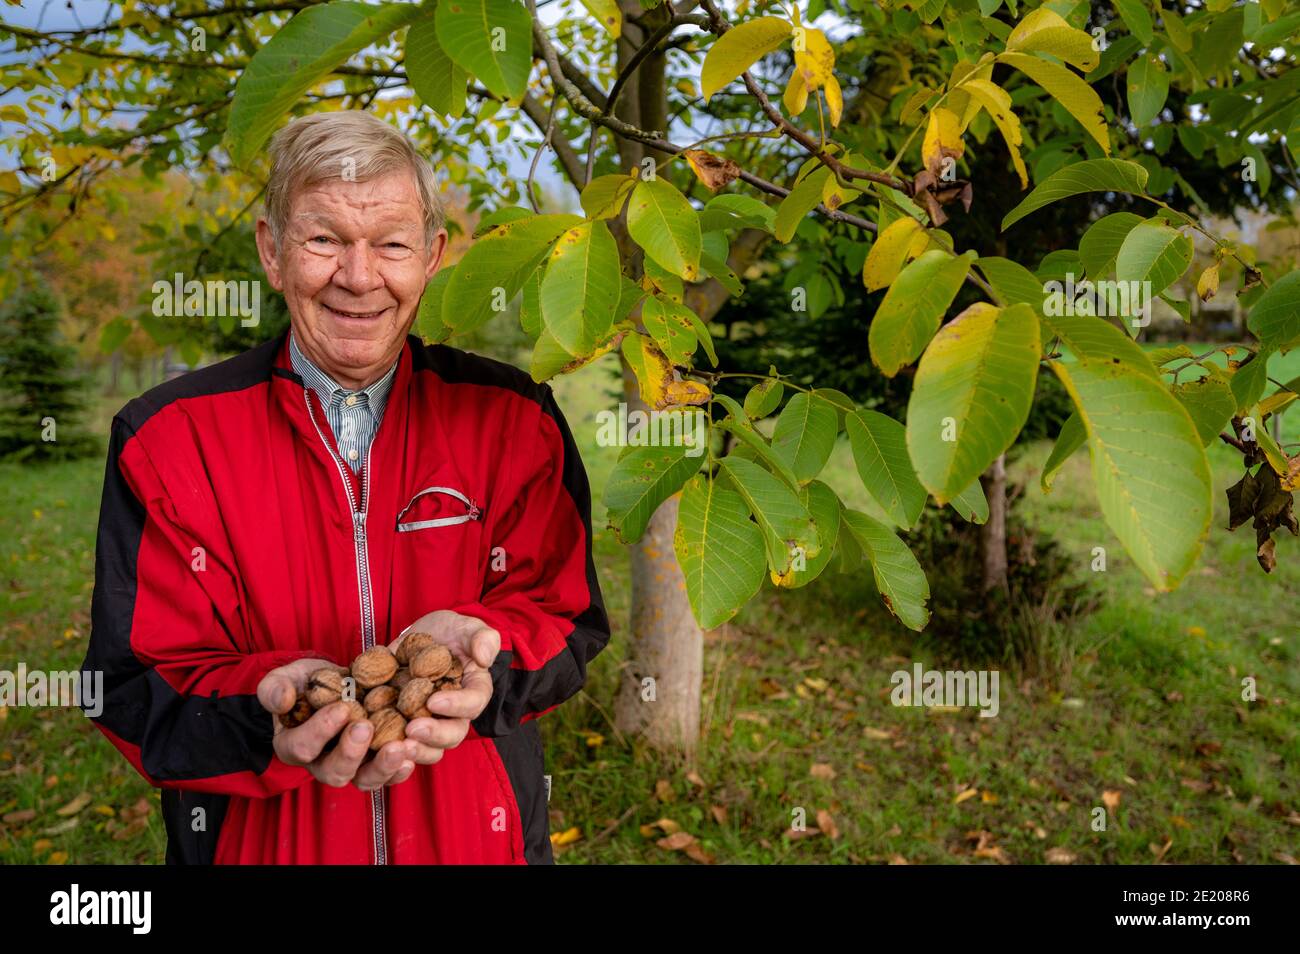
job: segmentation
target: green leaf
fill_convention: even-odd
[[[444,294],[442,320],[459,334],[478,327],[504,308],[521,289],[525,280],[545,259],[552,245],[561,234],[583,222],[577,215],[557,214],[520,219],[495,227],[471,247],[457,264]]]
[[[888,378],[918,357],[938,328],[942,318],[964,281],[976,253],[968,252],[955,258],[943,251],[935,249],[926,252],[905,267],[894,281],[873,317],[868,334],[869,350],[873,361]]]
[[[118,349],[130,335],[133,329],[132,323],[123,318],[114,318],[104,326],[101,333],[99,346],[102,353],[110,354]]]
[[[1041,351],[1038,319],[1030,307],[1020,303],[1003,309],[977,302],[939,330],[920,360],[908,405],[906,433],[908,450],[919,479],[941,505],[948,502],[980,476],[1014,441],[1027,419],[1033,397]]]
[[[705,101],[743,73],[763,56],[779,47],[791,34],[793,27],[789,21],[775,17],[759,17],[741,23],[723,33],[708,51],[703,64],[701,76],[701,91]]]
[[[823,402],[812,400],[807,393],[797,393],[789,401],[777,420],[772,439],[772,450],[788,464],[800,482],[804,484],[820,473],[833,450],[838,432],[838,417],[835,410]]]
[[[838,538],[841,522],[840,502],[834,492],[825,484],[820,481],[814,481],[801,490],[801,501],[809,511],[817,534],[819,549],[814,556],[803,555],[804,568],[800,571],[793,563],[788,573],[774,578],[775,584],[785,587],[801,587],[811,582],[819,576],[831,560]]]
[[[1131,33],[1145,45],[1151,44],[1154,34],[1152,19],[1145,0],[1114,0],[1114,6]]]
[[[685,196],[663,177],[657,176],[652,179],[638,181],[633,191],[627,214],[628,233],[645,251],[646,255],[668,271],[692,282],[698,278],[702,239],[698,217]]]
[[[476,225],[472,234],[473,239],[479,239],[497,226],[521,219],[533,217],[537,214],[525,208],[514,206],[506,206],[497,209],[481,218]]]
[[[1237,410],[1242,414],[1246,414],[1259,400],[1267,385],[1267,364],[1274,351],[1268,347],[1262,347],[1253,358],[1235,370],[1230,380],[1230,388],[1237,405]]]
[[[559,344],[575,355],[585,354],[603,340],[611,330],[621,291],[621,275],[617,245],[604,222],[584,222],[564,232],[553,246],[540,288],[539,300],[544,325]]]
[[[733,416],[717,422],[715,426],[736,436],[744,447],[748,447],[753,453],[753,457],[765,463],[793,492],[798,493],[802,488],[793,471],[785,460],[776,454],[763,436],[747,420]],[[737,449],[733,449],[732,453],[737,453]]]
[[[775,216],[775,210],[754,197],[736,193],[725,193],[709,200],[699,214],[702,233],[724,229],[749,228],[759,228],[771,233]]]
[[[977,524],[983,524],[987,522],[989,515],[989,505],[980,480],[977,478],[964,490],[956,495],[949,503],[960,516],[967,521]]]
[[[806,556],[818,553],[818,538],[808,510],[791,488],[761,466],[751,461],[728,456],[719,464],[743,498],[762,532],[768,556],[768,565],[775,573],[782,574],[788,571],[796,549],[800,547]]]
[[[1028,54],[1009,52],[998,55],[998,60],[1009,64],[1024,73],[1056,99],[1097,143],[1107,155],[1110,151],[1109,133],[1105,120],[1103,104],[1095,91],[1085,82],[1064,66]]]
[[[684,311],[694,331],[697,340],[704,349],[713,367],[717,367],[718,361],[711,334],[705,322],[690,308],[685,308]]]
[[[1292,271],[1271,284],[1257,300],[1250,312],[1247,323],[1250,330],[1265,347],[1278,349],[1284,353],[1297,345],[1296,339],[1300,337],[1300,271]]]
[[[930,593],[924,572],[909,549],[887,526],[860,512],[845,508],[842,514],[843,521],[872,564],[876,586],[887,608],[908,628],[919,631],[924,628],[930,616],[926,606]]]
[[[1131,120],[1139,128],[1146,126],[1159,115],[1167,99],[1170,82],[1169,75],[1160,59],[1152,54],[1147,54],[1130,65],[1127,72],[1127,98]]]
[[[621,35],[622,13],[616,0],[582,0],[583,4],[593,16],[613,38],[617,39]]]
[[[747,394],[744,400],[744,410],[750,419],[756,420],[765,417],[773,412],[780,404],[784,391],[783,386],[779,380],[772,378],[768,378],[755,385]]]
[[[1113,267],[1124,240],[1135,227],[1146,220],[1132,212],[1117,212],[1105,216],[1091,225],[1080,241],[1078,252],[1088,278],[1094,282],[1104,279]]]
[[[903,425],[881,413],[869,410],[859,410],[846,415],[845,425],[857,470],[867,492],[893,522],[904,529],[912,529],[924,509],[928,494],[916,476],[907,450],[906,435]]]
[[[307,90],[356,53],[380,41],[427,12],[414,4],[392,3],[376,5],[340,0],[302,9],[257,51],[238,79],[223,142],[236,166],[244,167],[258,153],[282,118]]]
[[[715,628],[730,619],[761,588],[765,563],[763,535],[757,524],[750,520],[744,499],[718,482],[697,474],[687,483],[680,500],[677,525],[674,535],[674,549],[685,580],[688,599],[697,622],[704,629]]]
[[[454,331],[443,319],[442,306],[446,288],[454,272],[454,266],[441,268],[428,283],[419,304],[415,324],[416,331],[425,340],[432,343],[439,343],[448,339]]]
[[[1212,512],[1212,481],[1204,447],[1187,411],[1155,376],[1124,360],[1085,354],[1074,362],[1054,361],[1051,366],[1069,392],[1088,437],[1094,481],[1104,517],[1138,567],[1158,590],[1171,590],[1187,574],[1199,554]],[[1090,332],[1077,330],[1086,324],[1110,329],[1112,342],[1131,344],[1120,331],[1093,317],[1051,318],[1070,337],[1084,341]]]
[[[519,99],[525,93],[532,60],[532,21],[527,9],[515,0],[439,0],[435,17],[437,37],[442,47],[457,65],[479,80],[491,93],[508,100]]]
[[[1170,390],[1189,413],[1204,446],[1214,442],[1236,412],[1237,404],[1228,381],[1218,377],[1208,375],[1196,380],[1173,385]]]
[[[824,187],[831,175],[831,170],[824,166],[811,172],[798,182],[777,208],[773,226],[774,236],[781,242],[789,242],[793,236],[800,223],[809,212],[821,202]]]
[[[673,364],[688,364],[697,345],[694,329],[690,317],[693,313],[683,305],[652,296],[645,301],[642,308],[642,320],[647,331]]]
[[[1028,53],[1047,53],[1086,72],[1096,68],[1099,62],[1099,53],[1093,47],[1092,37],[1084,31],[1071,26],[1062,16],[1046,7],[1041,7],[1026,15],[1022,21],[1012,30],[1006,41],[1006,50]]]
[[[1148,175],[1147,171],[1135,162],[1113,159],[1091,159],[1068,165],[1054,173],[1041,183],[1002,220],[1001,229],[1005,231],[1008,227],[1036,210],[1061,199],[1091,191],[1116,192],[1143,195]]]
[[[1135,226],[1124,239],[1116,259],[1116,278],[1122,282],[1150,282],[1150,293],[1144,297],[1150,301],[1176,281],[1189,268],[1193,253],[1193,245],[1190,239],[1180,231],[1156,221],[1148,221]]]
[[[468,74],[447,55],[438,41],[434,17],[427,16],[411,26],[406,39],[404,65],[411,86],[424,102],[437,113],[445,117],[460,117],[465,112]]]
[[[690,456],[687,452],[694,449],[683,446],[648,446],[630,448],[616,463],[606,484],[603,500],[608,512],[608,521],[623,544],[635,543],[642,537],[651,517],[663,502],[679,491],[688,480],[699,471],[701,459],[700,455]],[[694,412],[671,412],[677,414],[690,414]]]
[[[580,199],[582,207],[588,218],[595,219],[613,218],[618,216],[637,181],[636,177],[623,174],[610,174],[593,178],[582,191]]]
[[[1077,412],[1072,413],[1063,424],[1043,469],[1040,479],[1040,486],[1044,493],[1049,493],[1057,473],[1064,464],[1077,450],[1087,443],[1087,433]]]
[[[1037,313],[1041,315],[1043,308],[1045,293],[1042,281],[1022,265],[1004,258],[996,257],[979,258],[976,264],[994,290],[995,294],[1005,304],[1027,304]]]

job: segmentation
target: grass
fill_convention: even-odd
[[[720,863],[894,862],[1042,862],[1050,856],[1094,863],[1274,863],[1300,856],[1300,801],[1296,790],[1300,743],[1300,645],[1288,600],[1300,583],[1300,549],[1289,535],[1278,539],[1278,568],[1270,578],[1257,568],[1250,529],[1227,533],[1223,490],[1241,468],[1227,447],[1211,450],[1216,483],[1214,524],[1197,571],[1173,594],[1152,593],[1101,520],[1083,453],[1068,461],[1049,496],[1038,491],[1036,476],[1049,447],[1036,444],[1014,463],[1011,476],[1027,488],[1017,505],[1036,527],[1057,537],[1103,600],[1099,611],[1079,621],[1071,637],[1084,647],[1064,685],[1041,685],[1002,672],[1000,715],[892,706],[890,675],[918,660],[930,668],[962,668],[887,616],[868,577],[826,575],[802,590],[777,593],[769,586],[729,624],[705,635],[704,720],[697,757],[689,763],[623,739],[609,721],[627,641],[629,580],[626,552],[600,528],[593,544],[615,636],[595,662],[585,692],[541,720],[552,784],[552,832],[579,829],[581,838],[556,850],[562,863],[693,863],[656,842],[675,827],[694,835],[704,854]],[[0,862],[160,862],[164,844],[157,797],[79,713],[58,709],[0,709],[0,817],[33,810],[30,820],[0,821]],[[0,541],[4,583],[0,668],[74,669],[85,653],[102,460],[48,467],[0,465],[7,533]],[[618,401],[612,378],[597,366],[555,385],[593,483],[595,526],[605,523],[599,497],[618,451],[595,446],[595,412]],[[824,476],[851,506],[869,507],[842,442]],[[1107,571],[1091,571],[1093,546],[1107,549]],[[816,834],[818,813],[834,821],[838,837]],[[1258,700],[1243,702],[1241,679],[1257,679]],[[790,826],[802,815],[813,835],[789,838]],[[61,817],[57,809],[90,795],[86,807]],[[126,821],[142,798],[150,813]],[[1103,832],[1092,827],[1099,808],[1107,821]]]

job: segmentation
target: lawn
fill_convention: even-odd
[[[901,709],[890,704],[891,673],[920,661],[930,668],[965,668],[893,622],[880,605],[869,576],[824,576],[805,589],[778,593],[769,586],[729,624],[706,635],[704,722],[697,758],[690,763],[657,754],[621,737],[608,719],[626,645],[629,583],[626,553],[608,532],[598,529],[594,549],[615,633],[609,649],[594,661],[585,693],[542,720],[552,787],[552,831],[577,839],[556,849],[561,863],[696,863],[659,841],[674,830],[696,836],[697,858],[725,863],[890,862],[1279,863],[1300,857],[1300,702],[1299,636],[1290,617],[1300,575],[1300,547],[1289,535],[1279,538],[1277,570],[1268,577],[1256,566],[1250,529],[1227,533],[1223,488],[1236,479],[1240,461],[1226,446],[1211,449],[1216,485],[1214,524],[1199,566],[1177,592],[1159,595],[1150,590],[1099,517],[1084,452],[1068,461],[1049,496],[1038,490],[1037,475],[1049,447],[1029,447],[1010,470],[1026,488],[1017,506],[1041,531],[1055,535],[1101,598],[1101,606],[1069,635],[1081,650],[1067,681],[1053,687],[1002,674],[1000,715],[981,719],[974,710]],[[0,862],[158,862],[165,844],[155,795],[77,711],[0,708]],[[75,669],[85,650],[102,460],[49,467],[1,465],[4,582],[0,668]],[[596,446],[596,412],[617,402],[611,375],[594,366],[555,386],[592,478],[596,527],[605,523],[599,495],[618,451]],[[829,463],[825,478],[852,506],[868,506],[843,442]],[[1095,545],[1108,550],[1105,573],[1090,570]],[[1259,685],[1255,702],[1241,698],[1246,676]],[[790,832],[801,816],[809,832]]]

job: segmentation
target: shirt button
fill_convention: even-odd
[[[355,405],[357,402],[357,397],[354,393],[354,395],[349,395],[345,400],[346,405],[350,407]]]
[[[352,461],[356,461],[359,456],[357,449],[353,449],[348,452],[348,459]]]

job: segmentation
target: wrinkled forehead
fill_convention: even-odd
[[[316,227],[365,232],[424,231],[424,215],[412,176],[394,173],[366,181],[350,181],[335,177],[303,185],[294,191],[291,198],[290,227],[298,229]]]

